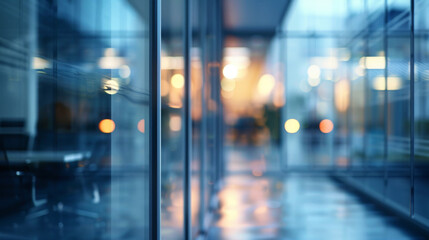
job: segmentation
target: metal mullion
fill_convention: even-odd
[[[161,31],[160,4],[161,0],[153,0],[149,2],[150,14],[150,22],[149,26],[150,30],[149,48],[150,68],[150,89],[151,93],[150,102],[150,119],[149,123],[151,134],[150,132],[149,151],[150,154],[149,163],[149,238],[155,240],[160,239],[160,214],[161,192],[160,184],[161,168],[160,164],[161,144],[161,115],[160,82],[160,59]]]
[[[410,216],[413,217],[414,215],[414,169],[415,165],[414,146],[414,89],[414,79],[415,77],[414,70],[415,72],[414,45],[414,0],[410,0],[411,5],[410,24]]]
[[[217,30],[218,35],[217,37],[218,49],[218,53],[217,60],[219,63],[217,71],[217,77],[216,88],[217,92],[216,96],[218,104],[217,125],[218,128],[217,131],[218,132],[216,142],[217,140],[218,159],[220,167],[219,172],[219,177],[218,182],[222,180],[224,173],[224,165],[223,150],[222,152],[223,146],[223,138],[224,134],[223,119],[223,107],[221,99],[221,85],[220,87],[221,79],[221,67],[223,54],[222,27],[223,23],[222,12],[222,1],[217,1],[217,13],[216,17],[220,19],[217,22]]]
[[[200,163],[199,189],[200,193],[199,218],[199,233],[204,234],[205,230],[204,222],[205,210],[205,195],[206,183],[205,179],[206,159],[206,153],[207,141],[206,136],[207,126],[205,98],[206,94],[205,90],[206,88],[207,73],[206,44],[205,40],[206,38],[206,17],[205,13],[206,9],[206,0],[201,0],[201,9],[199,9],[201,24],[200,33],[201,55],[202,78],[201,87],[201,106],[202,106],[200,138],[201,138],[200,145]]]
[[[364,176],[367,170],[368,172],[368,158],[367,154],[368,140],[368,115],[369,117],[368,110],[369,96],[369,92],[368,88],[370,84],[369,83],[368,70],[365,70],[365,75],[363,79],[364,83],[364,101],[363,107],[364,105],[363,122],[363,153],[364,151],[362,162],[362,167],[364,170]],[[370,33],[369,26],[369,22],[367,17],[366,20],[367,18],[366,25],[367,25],[363,35],[364,39],[364,56],[368,56],[369,54],[369,31]],[[364,0],[364,11],[366,17],[368,14],[368,0]]]
[[[288,38],[287,31],[284,31],[284,35],[280,30],[278,34],[279,37],[280,45],[279,49],[280,53],[280,61],[282,66],[282,73],[283,79],[282,79],[284,86],[284,104],[281,110],[281,116],[280,131],[283,133],[279,136],[283,136],[280,142],[280,147],[281,157],[280,161],[282,161],[282,166],[281,166],[283,170],[287,170],[289,168],[288,163],[287,147],[288,135],[283,129],[283,125],[287,119],[287,99],[288,95],[287,93],[288,87],[287,80],[287,70],[288,68],[287,63],[288,61],[287,54],[284,54],[285,51],[288,52],[287,46],[287,42]],[[282,150],[283,146],[286,150],[286,154],[283,156],[284,151]]]
[[[388,181],[388,172],[387,168],[388,148],[388,93],[388,33],[388,1],[384,0],[384,14],[385,12],[384,21],[383,37],[384,39],[384,55],[385,59],[384,78],[385,83],[384,96],[384,104],[383,108],[384,116],[384,129],[383,162],[383,167],[384,175],[383,179],[384,183],[383,194],[385,197],[387,193]]]
[[[190,57],[192,31],[191,28],[191,13],[190,9],[191,5],[190,0],[185,0],[185,4],[184,35],[184,75],[185,79],[184,90],[184,126],[185,148],[184,171],[184,235],[184,239],[191,239],[192,232],[191,213],[191,167],[192,145],[192,130],[191,107],[191,80],[190,73],[191,55]]]

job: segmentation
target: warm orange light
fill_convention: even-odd
[[[168,95],[170,90],[170,86],[168,82],[165,80],[161,80],[160,84],[161,86],[161,96],[164,97]]]
[[[143,133],[145,132],[145,120],[143,119],[141,119],[138,123],[137,127],[140,132]]]
[[[171,78],[171,85],[175,88],[183,88],[184,84],[184,78],[182,74],[174,74]]]
[[[99,126],[100,131],[104,133],[112,133],[115,129],[115,124],[113,120],[109,119],[104,119],[100,121]]]
[[[257,86],[258,92],[263,96],[268,96],[271,92],[275,86],[275,77],[269,74],[264,74],[260,79]]]
[[[349,106],[350,96],[350,85],[348,81],[346,80],[341,80],[335,84],[335,90],[334,88],[335,96],[335,103],[336,109],[340,112],[346,112]]]
[[[236,78],[238,74],[238,70],[236,66],[232,64],[229,64],[224,67],[222,72],[225,77],[225,78],[232,79]]]
[[[321,121],[319,125],[320,131],[323,133],[329,133],[333,130],[334,126],[334,125],[332,121],[328,119],[325,119]]]
[[[257,177],[261,177],[263,174],[262,170],[258,169],[256,169],[252,170],[252,172],[253,176]]]
[[[224,78],[226,79],[222,79],[221,83],[221,87],[223,91],[225,91],[230,92],[234,90],[236,86],[236,84],[235,80]]]
[[[269,209],[268,208],[267,206],[261,206],[259,207],[254,210],[254,214],[257,215],[262,215],[267,214]]]
[[[176,132],[181,130],[181,117],[176,115],[172,116],[171,117],[169,123],[170,130]]]
[[[282,107],[285,103],[284,94],[284,87],[283,83],[279,82],[276,86],[274,90],[273,103],[274,106],[278,108]]]

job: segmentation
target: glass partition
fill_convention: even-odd
[[[1,197],[0,237],[8,239],[23,239],[27,238],[56,239],[94,238],[105,239],[148,239],[149,215],[148,205],[149,195],[148,181],[149,135],[152,129],[148,129],[149,117],[149,1],[108,0],[104,1],[31,0],[27,1],[1,1],[0,6],[0,67],[2,87],[0,95],[0,125],[2,160],[1,165]]]
[[[429,38],[428,34],[429,26],[429,18],[427,14],[429,10],[429,1],[417,0],[414,4],[415,9],[414,12],[415,30],[414,45],[415,62],[414,69],[414,102],[415,106],[414,111],[414,119],[415,129],[414,134],[415,138],[414,147],[415,160],[414,179],[414,213],[416,218],[422,221],[429,226],[429,208],[428,204],[429,170],[429,157],[428,153],[429,127],[428,95],[429,71]]]
[[[413,221],[417,221],[425,226],[429,226],[429,209],[426,205],[428,180],[427,171],[427,89],[428,72],[427,68],[428,50],[427,31],[429,26],[427,17],[428,3],[422,0],[388,0],[384,1],[370,0],[332,0],[317,4],[307,0],[299,0],[293,2],[282,24],[282,31],[276,36],[283,39],[284,57],[282,61],[285,67],[286,103],[282,109],[285,127],[284,132],[285,141],[283,159],[285,170],[290,170],[297,166],[313,166],[312,170],[323,170],[326,166],[354,186],[403,214],[412,216]],[[323,109],[323,102],[328,103],[324,117],[332,120],[333,127],[329,133],[324,133],[320,114]],[[330,56],[336,66],[329,72],[323,62],[315,62],[314,57],[325,59]],[[298,131],[292,132],[287,129],[287,120],[294,118],[300,123]],[[327,93],[334,99],[323,99],[323,93]],[[332,157],[330,161],[323,160],[328,156]],[[326,87],[332,78],[331,87]],[[314,119],[315,124],[307,124]],[[323,147],[318,151],[318,144]],[[329,51],[335,54],[329,55]]]

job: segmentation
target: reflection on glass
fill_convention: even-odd
[[[0,30],[1,53],[0,70],[5,77],[1,80],[5,87],[0,90],[1,113],[0,118],[0,143],[2,155],[1,176],[2,187],[11,190],[0,193],[1,210],[0,227],[1,239],[74,239],[83,237],[89,239],[148,239],[148,173],[149,143],[148,135],[141,134],[135,127],[139,119],[148,119],[149,110],[148,53],[148,0],[133,4],[126,0],[103,1],[32,1],[5,1],[1,3]],[[140,70],[131,73],[131,68]]]

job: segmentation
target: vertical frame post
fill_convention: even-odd
[[[199,234],[204,235],[205,231],[205,220],[204,222],[206,205],[205,204],[206,178],[206,166],[207,154],[206,150],[207,144],[207,121],[206,117],[207,115],[205,98],[206,98],[207,67],[206,41],[207,31],[207,24],[206,20],[207,8],[207,4],[206,0],[200,0],[201,3],[199,11],[199,21],[201,21],[201,26],[199,29],[200,32],[199,39],[201,47],[202,74],[201,93],[201,103],[202,109],[200,137],[201,138],[200,142],[199,159],[200,157],[199,196],[200,201],[199,208]]]
[[[161,116],[160,93],[160,55],[161,35],[160,4],[161,0],[151,0],[149,4],[150,12],[149,34],[150,36],[149,42],[150,80],[150,119],[149,123],[151,134],[150,133],[149,149],[150,153],[149,164],[149,216],[149,238],[155,240],[160,239],[160,187],[160,177],[161,173],[160,169],[161,139]]]
[[[384,104],[383,108],[384,122],[384,134],[383,157],[383,195],[385,196],[387,195],[388,179],[388,167],[387,163],[388,157],[388,75],[389,77],[388,70],[389,66],[388,57],[389,53],[388,50],[388,0],[384,0],[384,19],[383,34],[384,56],[385,60],[384,77],[385,84],[384,95]]]
[[[190,69],[191,61],[191,40],[192,36],[191,21],[191,0],[185,0],[184,38],[184,75],[185,79],[184,90],[185,90],[184,97],[184,113],[185,144],[184,178],[184,239],[191,239],[192,232],[191,213],[191,178],[192,144],[192,130],[191,107],[191,73]]]
[[[415,161],[414,136],[415,138],[414,129],[415,131],[414,124],[414,110],[415,90],[414,86],[415,80],[415,52],[414,43],[415,43],[414,39],[415,35],[414,28],[415,0],[410,0],[410,42],[410,217],[414,216],[414,175]]]

